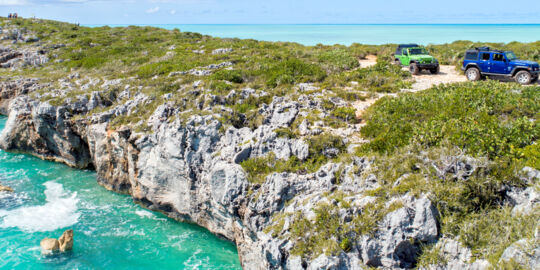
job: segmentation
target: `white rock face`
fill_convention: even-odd
[[[475,270],[485,270],[490,269],[491,266],[488,261],[484,260],[477,260],[471,263],[471,258],[472,254],[470,249],[462,246],[459,242],[453,239],[445,238],[441,238],[435,247],[438,251],[440,256],[446,261],[435,265],[431,265],[426,268],[422,268],[420,269],[439,270],[460,270],[464,269]]]
[[[213,56],[214,55],[221,54],[226,54],[231,52],[234,50],[231,48],[219,48],[212,51]]]
[[[523,239],[514,243],[504,251],[500,258],[500,262],[508,261],[512,261],[526,268],[534,269],[538,269],[540,266],[540,239]]]
[[[364,269],[368,266],[392,269],[413,267],[423,244],[434,244],[438,241],[450,264],[436,265],[429,269],[486,269],[490,264],[480,260],[470,263],[471,252],[454,241],[439,241],[438,212],[426,193],[418,197],[404,196],[393,199],[402,201],[402,207],[386,215],[377,226],[373,235],[355,236],[350,251],[333,256],[321,255],[308,261],[290,254],[295,244],[289,240],[292,217],[286,217],[279,238],[265,232],[275,215],[301,213],[309,219],[315,216],[314,209],[322,203],[335,203],[325,195],[337,190],[349,193],[350,209],[340,209],[339,218],[349,220],[361,213],[366,205],[374,202],[375,198],[363,195],[363,191],[380,187],[375,175],[362,176],[358,171],[366,171],[371,165],[369,160],[356,157],[346,164],[327,163],[314,173],[272,173],[262,184],[250,184],[240,163],[250,158],[261,157],[273,153],[276,158],[285,159],[295,156],[302,161],[309,156],[309,145],[302,139],[279,138],[275,129],[289,127],[302,113],[302,109],[322,106],[317,102],[304,97],[295,102],[283,97],[275,97],[272,102],[258,109],[263,122],[257,129],[228,127],[225,131],[215,115],[191,116],[187,121],[173,120],[171,116],[178,114],[180,109],[167,102],[157,107],[150,117],[139,122],[152,128],[148,134],[140,133],[129,127],[110,129],[108,121],[115,116],[138,114],[140,106],[152,101],[151,97],[127,88],[117,97],[123,103],[106,111],[89,116],[87,121],[74,121],[69,111],[85,113],[93,108],[106,107],[98,92],[92,93],[84,106],[80,104],[81,98],[58,107],[30,99],[24,92],[24,86],[20,85],[14,88],[5,86],[3,91],[9,99],[9,117],[0,139],[0,147],[28,152],[41,157],[65,163],[78,168],[95,167],[98,183],[111,190],[130,194],[135,201],[150,209],[161,211],[173,218],[196,223],[236,244],[244,269]],[[455,163],[440,170],[454,170],[457,178],[466,180],[474,166]],[[519,205],[537,204],[537,200],[516,189],[517,195],[509,195]],[[264,94],[253,89],[244,89],[230,93],[239,99]],[[313,136],[318,125],[304,121],[299,130]],[[197,82],[190,91],[200,91],[204,86]],[[325,154],[331,155],[340,149],[324,149]],[[508,251],[509,258],[518,252]],[[116,85],[109,81],[108,86]],[[335,179],[341,173],[340,180]]]

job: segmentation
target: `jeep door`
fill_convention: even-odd
[[[490,65],[490,73],[503,74],[508,74],[507,67],[507,63],[505,55],[501,53],[493,53]]]
[[[410,58],[408,54],[408,50],[409,49],[405,48],[403,50],[402,48],[402,53],[400,57],[399,58],[401,62],[402,65],[407,66],[410,64]]]
[[[491,68],[490,66],[490,62],[491,54],[488,52],[482,52],[479,57],[478,66],[480,68],[481,72],[485,72],[489,73]]]

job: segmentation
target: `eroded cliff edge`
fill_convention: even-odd
[[[345,125],[332,126],[327,120],[336,115],[335,107],[350,107],[350,102],[338,97],[327,98],[334,92],[312,84],[294,85],[295,95],[271,96],[261,89],[246,88],[228,91],[227,95],[214,95],[203,81],[185,82],[178,91],[188,93],[179,101],[171,94],[151,95],[133,78],[109,80],[71,73],[58,79],[58,84],[25,78],[4,78],[0,85],[1,112],[9,115],[5,130],[0,136],[0,147],[7,150],[28,152],[42,158],[61,162],[76,168],[95,168],[99,183],[108,189],[129,194],[139,203],[150,209],[163,212],[175,219],[199,224],[212,232],[236,243],[243,267],[247,269],[363,269],[369,266],[392,268],[411,268],[419,265],[419,258],[427,246],[436,251],[437,264],[423,264],[432,269],[489,268],[490,261],[472,256],[471,250],[455,239],[448,239],[441,230],[440,214],[429,192],[409,192],[411,177],[406,173],[397,176],[391,184],[397,191],[382,195],[388,188],[389,179],[374,158],[357,155],[354,148],[363,142],[354,136],[360,126],[344,117]],[[453,150],[421,154],[410,169],[414,171],[432,170],[442,179],[464,182],[483,173],[488,162]],[[535,189],[540,176],[537,170],[527,168],[517,173],[522,185],[501,189],[501,204],[508,205],[516,212],[536,211],[539,196]],[[515,259],[532,268],[538,264],[538,235],[509,247],[500,258]],[[284,167],[280,162],[311,163],[315,160],[323,162],[312,172],[306,169],[283,169],[263,175],[263,179],[254,179],[249,166],[263,166],[262,161]],[[254,99],[264,99],[251,115],[229,111],[227,106],[248,103]],[[140,115],[157,100],[157,105],[138,122],[118,123],[118,119]],[[215,65],[206,69],[211,75],[213,70],[232,67],[233,63]],[[42,62],[26,61],[26,65],[41,66]],[[216,54],[231,52],[225,48]]]

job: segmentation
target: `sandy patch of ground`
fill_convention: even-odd
[[[360,68],[365,68],[370,67],[375,65],[377,61],[377,56],[375,55],[368,55],[364,58],[366,59],[361,59],[359,60],[360,66]]]
[[[359,119],[363,119],[363,117],[362,117],[365,110],[376,102],[380,97],[381,96],[377,96],[369,98],[365,100],[354,101],[353,106],[356,110],[356,118]]]
[[[409,91],[413,92],[425,90],[430,88],[436,85],[443,84],[462,82],[467,81],[466,77],[461,72],[456,70],[454,66],[444,65],[440,65],[440,74],[430,74],[428,70],[423,71],[418,75],[412,75],[415,82],[412,87],[412,89],[403,89],[403,91]]]

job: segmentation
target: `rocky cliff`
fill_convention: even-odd
[[[27,152],[44,159],[62,162],[75,168],[94,168],[97,173],[97,181],[107,189],[131,195],[135,202],[180,221],[195,223],[236,244],[244,269],[320,269],[413,268],[418,266],[420,256],[427,247],[434,247],[443,261],[425,266],[430,269],[487,269],[491,264],[485,259],[472,259],[471,250],[455,240],[444,237],[441,228],[441,216],[430,192],[396,192],[381,196],[386,186],[373,157],[363,157],[355,154],[354,147],[363,142],[352,136],[360,127],[356,122],[330,128],[326,122],[311,119],[314,113],[325,119],[335,114],[329,107],[349,107],[350,103],[342,98],[324,99],[333,92],[308,84],[297,85],[295,96],[269,96],[266,92],[249,88],[229,91],[227,96],[214,95],[205,90],[200,81],[184,85],[179,91],[192,95],[192,99],[173,100],[172,94],[150,95],[131,78],[120,80],[109,80],[71,73],[53,83],[27,78],[4,78],[0,84],[0,112],[9,116],[5,129],[0,135],[0,147],[5,150]],[[412,169],[430,168],[441,172],[441,177],[466,182],[469,176],[483,170],[477,159],[465,156],[451,163],[439,163],[426,154]],[[310,163],[317,159],[323,163],[312,171],[304,169],[272,171],[260,181],[253,180],[246,162],[270,157],[282,162]],[[510,246],[501,260],[515,260],[524,265],[535,267],[539,265],[540,253],[537,235]],[[521,211],[537,207],[539,197],[534,188],[508,187],[503,203]],[[269,100],[256,108],[256,115],[236,115],[226,107],[261,98]],[[116,120],[143,114],[143,108],[156,100],[161,100],[144,118],[136,123],[121,124]],[[529,168],[522,176],[528,186],[535,186],[540,178],[539,171]],[[331,133],[339,142],[317,145],[309,141],[323,133]],[[409,179],[403,174],[393,186],[398,187]],[[54,97],[70,97],[58,102],[51,102]],[[299,136],[287,136],[287,130],[294,130]],[[258,124],[253,127],[246,123],[256,118]],[[521,242],[528,243],[532,250],[521,248]],[[233,124],[223,123],[226,115]],[[224,49],[216,54],[232,52]],[[232,63],[217,68],[229,68]]]
[[[307,157],[308,146],[301,141],[277,137],[274,128],[290,124],[297,115],[300,104],[277,98],[263,113],[266,124],[253,131],[248,128],[237,129],[232,127],[222,132],[220,122],[213,117],[192,116],[184,125],[179,120],[168,122],[162,119],[154,126],[152,134],[137,133],[125,127],[118,130],[108,129],[107,122],[74,121],[63,106],[58,107],[32,100],[25,94],[14,97],[10,102],[8,123],[0,138],[0,146],[8,150],[25,151],[46,159],[55,160],[79,168],[94,167],[98,174],[98,182],[109,189],[132,195],[135,201],[150,209],[162,212],[175,219],[196,223],[237,244],[243,266],[247,269],[315,269],[332,266],[351,269],[360,268],[363,261],[372,266],[413,267],[420,243],[432,243],[438,238],[437,211],[426,197],[416,198],[409,197],[399,198],[404,206],[389,214],[380,225],[382,229],[376,235],[360,240],[355,250],[336,256],[321,256],[312,261],[304,261],[290,254],[292,243],[285,238],[274,237],[263,230],[272,224],[272,216],[278,213],[291,214],[314,215],[313,208],[322,203],[337,203],[324,194],[338,189],[352,195],[345,199],[353,205],[343,216],[350,216],[362,211],[362,206],[369,202],[371,198],[353,194],[370,187],[358,172],[352,173],[354,165],[366,169],[370,163],[359,158],[348,164],[327,164],[313,174],[276,173],[269,175],[263,185],[252,186],[239,163],[252,156],[261,156],[271,151],[284,158],[294,155]],[[340,183],[335,182],[337,177],[344,178]],[[5,86],[3,93],[13,89]],[[26,85],[21,79],[20,89]],[[344,165],[345,169],[338,173],[339,168]],[[284,107],[296,109],[284,111]],[[290,223],[291,216],[284,221]],[[12,85],[17,82],[10,82],[5,85]]]

